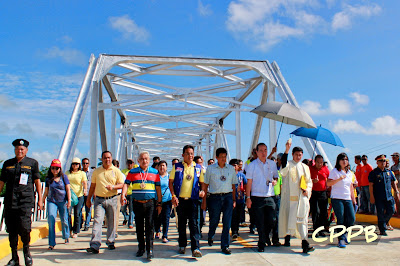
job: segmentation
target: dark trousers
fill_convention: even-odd
[[[280,195],[277,195],[273,197],[275,204],[276,218],[274,228],[273,226],[272,239],[273,243],[279,242],[278,227],[279,210],[280,206]],[[269,237],[268,234],[267,237]]]
[[[327,218],[327,209],[328,201],[327,192],[325,191],[312,191],[312,195],[310,199],[310,209],[312,214],[313,228],[315,230],[321,226],[326,227],[328,223]]]
[[[331,199],[333,209],[337,219],[337,225],[343,225],[347,228],[354,225],[355,219],[355,217],[354,208],[351,200],[335,199]],[[346,236],[346,234],[339,236],[339,240],[344,240]]]
[[[385,232],[387,228],[387,224],[391,218],[394,213],[395,209],[394,207],[395,205],[394,199],[390,199],[392,200],[376,200],[375,202],[376,210],[377,208],[378,225],[380,232]]]
[[[21,240],[24,246],[29,246],[30,239],[31,225],[32,208],[27,208],[13,209],[6,208],[4,211],[6,228],[9,235],[9,240],[10,246],[12,250],[17,250],[18,242],[18,235],[21,236]]]
[[[276,222],[276,207],[275,202],[273,197],[259,197],[251,196],[252,205],[251,208],[254,212],[255,220],[258,232],[259,237],[258,246],[260,248],[264,248],[269,239],[269,235],[271,231],[274,227]],[[268,236],[268,240],[267,239]]]
[[[231,226],[232,234],[232,235],[234,234],[239,235],[239,225],[241,221],[241,219],[242,213],[245,207],[245,204],[243,203],[236,203],[236,207],[233,209]]]
[[[163,233],[162,238],[168,238],[168,231],[170,216],[172,205],[171,201],[167,201],[162,203],[162,210],[159,216],[155,208],[155,218],[156,216],[154,223],[155,227],[155,231],[156,233],[160,232],[161,224],[163,227]]]
[[[186,200],[182,198],[179,198],[179,204],[177,208],[177,212],[178,218],[179,247],[187,247],[187,242],[186,227],[187,221],[189,221],[189,225],[191,244],[191,250],[193,251],[199,248],[200,232],[198,223],[199,205],[199,201],[191,199],[191,198]]]
[[[229,243],[230,239],[229,233],[231,225],[233,205],[232,193],[229,193],[221,195],[211,194],[208,199],[209,203],[209,211],[210,221],[208,237],[209,239],[213,239],[217,227],[219,222],[221,213],[224,214],[222,218],[223,228],[221,236],[221,249],[229,247]]]
[[[145,203],[141,203],[133,200],[133,210],[135,214],[136,232],[137,233],[138,245],[139,250],[145,250],[149,251],[153,249],[153,244],[154,226],[153,221],[155,204],[153,199]],[[146,237],[146,242],[145,239],[145,235]]]

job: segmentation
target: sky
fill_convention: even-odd
[[[276,61],[301,107],[311,115],[317,125],[321,125],[335,132],[345,145],[345,149],[322,144],[333,164],[337,154],[344,151],[351,157],[357,154],[368,154],[372,166],[376,155],[400,152],[399,84],[398,75],[400,68],[400,29],[398,25],[400,2],[395,0],[228,0],[112,1],[90,1],[1,1],[0,38],[0,161],[14,156],[11,142],[17,138],[26,138],[31,142],[28,155],[46,166],[58,155],[67,126],[87,68],[90,55],[111,54],[160,56],[179,56]],[[242,160],[247,158],[255,115],[247,114],[249,119],[242,119]],[[75,155],[82,158],[88,156],[89,146],[89,120],[86,118]],[[277,152],[284,150],[284,142],[296,127],[283,125]],[[259,140],[268,143],[268,128],[265,122]],[[233,137],[228,139],[233,155],[235,150]],[[303,145],[298,138],[293,137],[293,145]]]

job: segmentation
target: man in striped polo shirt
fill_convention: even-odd
[[[153,241],[154,229],[153,218],[154,210],[155,206],[159,215],[161,211],[161,201],[162,197],[161,195],[160,178],[157,170],[149,166],[150,160],[150,156],[148,152],[141,152],[138,159],[139,167],[130,170],[126,178],[121,197],[121,203],[122,205],[126,204],[126,195],[128,187],[132,182],[132,193],[131,197],[133,200],[133,210],[135,214],[135,219],[138,244],[138,250],[136,254],[137,258],[143,256],[146,247],[147,255],[147,259],[151,259],[153,256]],[[156,195],[159,200],[155,204]],[[144,238],[144,232],[146,235],[146,244]]]

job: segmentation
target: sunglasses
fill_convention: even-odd
[[[79,165],[79,163],[72,163],[72,165]]]
[[[86,165],[90,163],[88,163],[84,162],[81,164]]]
[[[51,170],[59,170],[61,168],[59,167],[51,167]]]
[[[386,162],[386,160],[384,159],[379,159],[381,160],[377,160],[377,162]]]

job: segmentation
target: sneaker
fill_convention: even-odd
[[[236,241],[238,239],[238,235],[237,234],[233,234],[232,237],[232,241]]]
[[[72,238],[77,238],[77,233],[74,233],[72,236]]]
[[[168,243],[169,242],[167,238],[163,238],[162,241],[164,243]]]
[[[192,257],[197,257],[195,258],[202,257],[202,254],[199,249],[197,249],[192,252]]]
[[[63,243],[68,244],[69,243],[69,239],[65,239],[65,242]]]
[[[124,220],[122,224],[123,226],[127,224],[128,221],[126,220]]]
[[[128,227],[129,229],[133,229],[133,225],[129,225]]]
[[[159,239],[160,237],[160,233],[156,233],[155,235],[155,239]]]
[[[94,248],[91,247],[86,249],[87,253],[98,254],[99,252],[100,251]]]
[[[346,248],[345,241],[343,240],[339,240],[338,247],[341,248]]]

